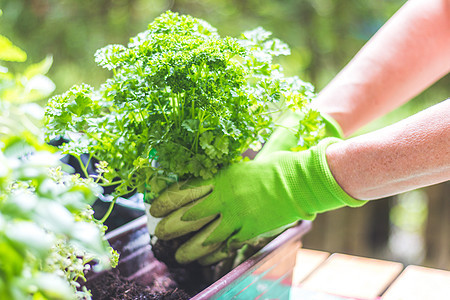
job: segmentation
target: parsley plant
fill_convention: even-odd
[[[273,130],[278,117],[288,109],[305,110],[305,115],[311,115],[305,107],[313,96],[313,87],[296,77],[286,77],[280,65],[273,62],[276,56],[289,54],[291,49],[287,45],[260,27],[244,33],[238,38],[220,37],[214,27],[202,20],[168,11],[149,24],[148,29],[130,40],[128,46],[110,45],[96,51],[95,60],[101,66],[112,71],[112,76],[97,90],[85,84],[74,86],[64,94],[53,97],[49,102],[46,112],[46,123],[49,139],[62,135],[71,140],[61,147],[62,151],[79,158],[84,152],[101,162],[100,174],[95,175],[101,185],[116,185],[115,197],[126,194],[133,190],[144,192],[148,186],[155,196],[165,185],[164,180],[170,181],[175,176],[179,179],[194,177],[210,178],[222,167],[242,159],[241,154],[250,147],[256,147],[264,143]],[[301,136],[312,135],[311,131],[304,130]]]

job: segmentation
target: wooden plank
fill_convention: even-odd
[[[410,300],[437,299],[450,299],[450,272],[442,270],[410,265],[407,267],[393,283],[382,297],[383,300],[395,300],[406,299]]]
[[[333,254],[312,273],[300,286],[302,288],[346,297],[362,299],[374,299],[380,296],[403,269],[403,265],[400,263],[380,260],[340,254]]]
[[[442,183],[424,188],[428,196],[428,214],[425,237],[426,241],[426,256],[423,264],[429,267],[440,269],[450,269],[450,217],[450,203],[449,199],[450,191],[450,181]]]
[[[293,285],[298,285],[309,275],[322,263],[329,257],[330,253],[316,250],[304,249],[302,248],[297,251],[296,259],[296,263],[294,268],[293,281]]]
[[[302,238],[305,248],[314,249],[321,249],[338,253],[344,253],[356,255],[361,253],[365,256],[375,256],[385,247],[388,239],[389,231],[389,203],[391,198],[387,198],[379,201],[371,201],[362,207],[356,208],[344,207],[339,209],[319,214],[314,221],[313,230]]]
[[[263,274],[262,279],[272,281],[276,281],[283,277],[282,283],[286,285],[292,285],[293,275],[293,271],[296,261],[296,254],[301,245],[300,241],[288,244],[278,248],[268,260],[254,271],[253,275]]]

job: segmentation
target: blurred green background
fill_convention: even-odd
[[[358,0],[286,0],[282,1],[264,0],[94,0],[88,1],[72,0],[0,0],[3,15],[0,19],[0,33],[10,39],[28,54],[27,64],[8,63],[10,70],[19,72],[28,64],[40,62],[48,55],[53,55],[53,65],[47,75],[56,85],[55,94],[63,92],[73,85],[85,82],[97,87],[110,74],[95,65],[93,55],[97,49],[112,43],[126,44],[131,36],[145,30],[147,25],[157,16],[168,9],[204,19],[218,29],[221,35],[238,36],[241,32],[261,26],[290,45],[293,54],[280,60],[288,75],[297,75],[304,80],[311,82],[319,92],[345,65],[388,18],[407,1],[401,0],[362,1]],[[389,259],[442,268],[450,270],[450,191],[448,182],[433,187],[378,201],[373,201],[360,210],[344,209],[319,216],[314,223],[316,228],[304,239],[305,247]],[[365,127],[360,133],[390,124],[449,97],[450,91],[450,77],[448,75],[411,101],[395,111]]]

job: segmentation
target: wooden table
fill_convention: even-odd
[[[293,274],[293,279],[290,299],[371,299],[394,300],[406,299],[411,300],[418,299],[422,300],[435,299],[450,299],[450,271],[434,269],[411,265],[405,268],[401,263],[340,254],[335,254],[302,248],[298,252]]]

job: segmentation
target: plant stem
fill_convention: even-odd
[[[170,123],[168,119],[164,110],[164,108],[161,104],[157,96],[156,99],[160,108],[167,123],[167,124],[171,124]]]
[[[117,181],[104,184],[99,184],[103,187],[106,187],[114,185],[120,184],[124,181],[123,180],[119,180]]]
[[[78,161],[80,165],[81,170],[83,171],[83,176],[84,174],[85,178],[89,178],[90,177],[87,171],[87,169],[82,160],[80,155],[77,155],[75,156]]]
[[[100,221],[102,223],[103,223],[107,220],[111,213],[117,200],[117,198],[120,196],[115,196],[111,202],[109,206],[107,211],[103,217]]]

